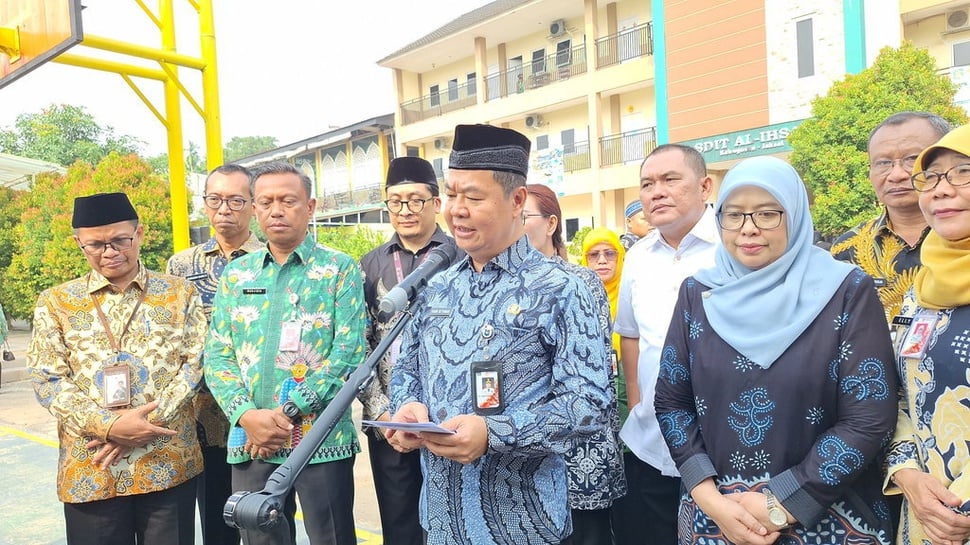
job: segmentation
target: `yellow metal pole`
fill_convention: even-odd
[[[173,238],[174,251],[177,252],[188,247],[190,243],[185,169],[179,89],[170,76],[164,83],[165,111],[168,122],[167,142],[168,146],[170,186]],[[172,0],[159,0],[159,16],[163,50],[174,52],[176,47],[174,14]],[[175,70],[177,76],[177,68],[169,66]]]
[[[205,65],[202,69],[203,101],[204,112],[203,117],[205,125],[207,166],[210,171],[224,162],[221,129],[221,121],[216,54],[215,27],[211,0],[199,0],[197,5],[199,12],[199,20],[201,47],[201,55]]]
[[[162,81],[166,79],[165,73],[159,69],[154,69],[113,61],[69,53],[65,53],[55,57],[52,61],[56,63],[104,71]]]
[[[200,70],[204,67],[204,62],[198,58],[178,53],[174,49],[158,49],[124,42],[104,37],[85,34],[82,45],[93,48],[161,62],[166,62]],[[162,16],[162,34],[166,33],[166,28],[170,28],[174,30],[174,26],[166,27]]]

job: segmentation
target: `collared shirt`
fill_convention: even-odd
[[[836,259],[857,265],[874,279],[888,322],[899,313],[903,298],[912,285],[916,274],[921,266],[920,251],[922,243],[929,231],[928,225],[924,230],[917,244],[912,247],[890,228],[885,208],[882,214],[857,226],[839,237],[832,246],[830,251]]]
[[[639,350],[637,383],[640,390],[640,402],[632,408],[620,434],[622,440],[638,458],[668,476],[677,476],[678,472],[661,432],[654,409],[655,387],[657,380],[663,347],[681,283],[697,271],[714,265],[715,250],[720,240],[714,217],[713,208],[707,207],[703,215],[675,249],[665,242],[657,228],[653,230],[627,252],[621,277],[614,331],[625,337],[639,338]]]
[[[391,395],[393,409],[415,400],[427,405],[431,420],[439,423],[456,416],[474,413],[470,368],[473,361],[501,361],[502,376],[498,379],[506,407],[498,414],[486,415],[488,451],[474,463],[462,464],[421,449],[424,480],[420,504],[421,520],[431,544],[533,544],[558,543],[571,532],[563,455],[579,440],[605,429],[610,398],[605,346],[592,296],[582,282],[534,249],[524,236],[476,272],[467,257],[432,279],[413,304],[414,316],[403,336],[400,358],[392,370]]]
[[[397,317],[382,322],[378,318],[379,301],[388,291],[399,283],[395,263],[395,252],[400,263],[402,277],[406,277],[423,262],[429,252],[441,245],[455,245],[454,240],[443,232],[438,226],[426,246],[415,253],[405,248],[396,232],[388,242],[364,255],[361,259],[361,267],[364,278],[364,295],[367,306],[368,323],[365,333],[370,350],[374,349],[388,332],[398,321]],[[363,419],[376,419],[390,408],[388,393],[391,369],[393,364],[391,356],[396,350],[392,348],[385,353],[380,361],[376,375],[359,398],[363,406]],[[383,437],[381,431],[377,428],[376,433]]]
[[[218,243],[217,239],[213,237],[203,243],[177,253],[168,260],[166,273],[182,277],[193,283],[201,297],[207,321],[211,316],[211,309],[219,278],[228,261]],[[197,415],[199,438],[203,446],[225,447],[229,428],[227,419],[204,384],[193,401]],[[264,245],[251,233],[249,239],[238,249],[231,253],[231,259],[262,249]]]
[[[80,503],[171,489],[202,472],[202,464],[191,401],[201,379],[200,359],[207,330],[201,302],[193,286],[183,279],[149,271],[139,264],[139,273],[127,288],[117,292],[101,274],[94,272],[42,292],[34,312],[33,331],[27,355],[30,376],[39,402],[57,418],[60,449],[58,469],[58,498],[65,503]],[[175,437],[156,438],[143,447],[136,448],[105,471],[91,462],[95,451],[84,446],[92,439],[106,440],[109,429],[121,415],[103,407],[104,396],[102,366],[115,353],[96,310],[93,298],[97,298],[121,350],[133,356],[129,369],[132,406],[137,407],[158,400],[159,406],[147,416],[150,422],[177,431]],[[122,332],[144,290],[145,298],[123,336]]]
[[[224,271],[214,300],[210,333],[205,352],[205,376],[207,384],[232,425],[228,441],[228,463],[240,463],[252,460],[245,450],[246,434],[237,424],[242,414],[251,409],[272,409],[292,400],[302,413],[302,423],[295,426],[289,442],[266,461],[278,464],[284,462],[319,414],[330,402],[350,375],[363,360],[365,353],[363,333],[365,320],[361,275],[356,262],[348,255],[315,243],[308,236],[280,266],[266,247],[231,261]],[[310,464],[345,459],[360,451],[349,406],[329,436],[312,457]],[[284,331],[297,332],[293,350],[286,348]]]

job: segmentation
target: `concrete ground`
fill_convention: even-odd
[[[0,490],[4,491],[0,496],[0,544],[61,545],[65,543],[62,506],[56,497],[55,484],[57,457],[56,423],[53,417],[37,403],[26,374],[26,349],[31,335],[25,324],[15,323],[8,340],[16,358],[13,362],[2,362],[0,373]],[[360,544],[381,545],[380,522],[367,453],[365,438],[361,435],[362,451],[355,461],[355,514],[358,540]],[[307,544],[305,536],[299,527],[297,544]],[[360,419],[360,405],[355,401],[354,414],[356,421]],[[197,543],[202,543],[197,529]]]

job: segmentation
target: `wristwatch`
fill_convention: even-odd
[[[763,492],[766,498],[766,504],[769,521],[774,525],[781,529],[785,529],[789,526],[786,513],[779,506],[773,493],[768,488],[764,488]]]
[[[283,414],[289,418],[294,424],[299,422],[301,415],[299,407],[295,403],[291,401],[285,401],[281,407]]]

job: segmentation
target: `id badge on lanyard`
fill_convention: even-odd
[[[899,357],[922,359],[924,356],[938,319],[938,314],[934,312],[922,311],[914,317],[900,347],[899,353]]]

